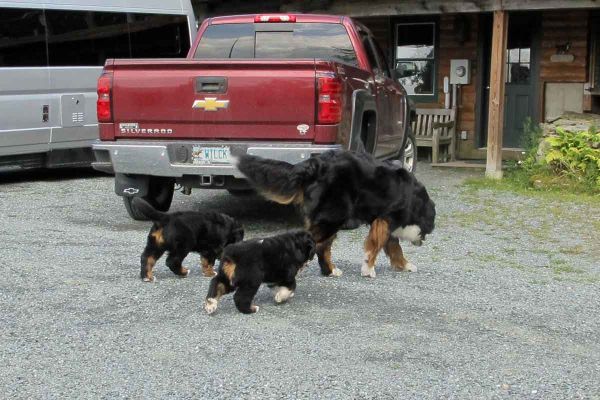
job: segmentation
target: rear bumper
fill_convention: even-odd
[[[213,146],[230,146],[231,156],[238,157],[244,154],[249,154],[288,162],[294,164],[309,158],[313,154],[317,154],[332,150],[341,150],[341,145],[316,145],[309,143],[271,142],[242,142],[202,141],[185,142],[181,141],[124,141],[108,142],[97,141],[92,146],[96,160],[92,165],[94,169],[108,173],[134,174],[173,177],[181,177],[188,175],[232,176],[238,178],[244,177],[232,164],[208,164],[196,165],[187,161],[189,150],[192,145]]]

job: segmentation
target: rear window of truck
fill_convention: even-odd
[[[201,59],[319,59],[334,61],[353,66],[358,66],[356,55],[345,27],[341,24],[325,23],[247,23],[245,24],[221,24],[209,26],[204,33],[195,52],[194,58]]]

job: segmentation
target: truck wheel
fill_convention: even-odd
[[[174,192],[174,183],[172,179],[166,178],[151,178],[149,183],[148,194],[142,197],[145,200],[158,210],[165,212],[169,210],[172,200]],[[123,201],[128,214],[133,220],[149,220],[146,216],[141,213],[141,211],[132,204],[133,197],[129,196],[124,196]]]
[[[412,173],[416,172],[417,156],[417,147],[415,138],[412,132],[409,129],[400,160],[402,161],[402,164],[405,169]]]

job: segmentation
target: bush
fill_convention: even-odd
[[[545,155],[544,160],[547,164],[556,174],[566,176],[575,180],[581,181],[591,189],[600,190],[600,134],[592,128],[588,131],[582,131],[573,133],[568,132],[561,128],[556,128],[557,136],[553,136],[546,139],[551,148]]]
[[[556,127],[556,135],[544,138],[542,129],[528,119],[524,124],[523,147],[525,148],[524,159],[507,178],[523,183],[525,179],[529,185],[539,189],[565,189],[595,194],[600,193],[600,135],[594,127],[586,131],[570,132],[560,127]]]

